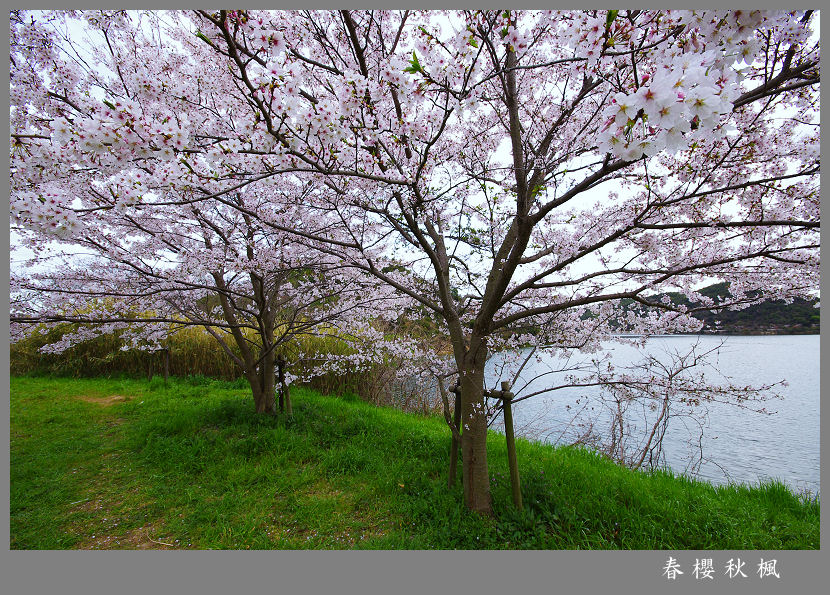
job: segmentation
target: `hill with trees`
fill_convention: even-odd
[[[702,309],[703,303],[691,301],[681,292],[666,292],[647,299],[653,302],[659,302],[665,297],[669,298],[673,306],[684,306],[692,310],[692,316],[705,322],[701,334],[818,334],[820,330],[820,311],[818,307],[818,298],[809,299],[797,298],[788,303],[783,300],[765,300],[739,310],[717,309]],[[729,283],[723,282],[702,288],[699,293],[717,303],[729,302],[734,298],[729,291]],[[635,306],[633,299],[621,303],[623,309],[627,310]],[[747,292],[747,299],[756,299],[761,292]]]

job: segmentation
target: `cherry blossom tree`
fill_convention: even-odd
[[[71,258],[37,272],[12,276],[12,320],[19,325],[41,323],[40,329],[66,322],[83,323],[43,350],[56,353],[99,334],[119,331],[126,347],[158,351],[172,328],[197,325],[210,334],[240,369],[250,384],[257,413],[276,413],[275,376],[278,359],[287,344],[304,335],[333,335],[348,344],[362,345],[372,327],[372,319],[380,319],[393,304],[383,304],[381,291],[369,291],[369,285],[337,262],[268,229],[245,214],[221,204],[201,202],[184,209],[178,204],[155,204],[132,216],[105,208],[85,215],[85,223],[95,222],[95,227],[72,241],[74,247],[83,247],[93,256]],[[324,372],[336,364],[347,370],[365,363],[347,357],[327,358],[306,367],[305,375]],[[263,215],[274,203],[261,204],[263,199],[237,194],[234,199],[247,208],[255,208]],[[284,221],[297,219],[296,210],[283,209],[271,215]],[[283,406],[291,414],[290,399]]]
[[[494,351],[531,344],[557,349],[596,350],[620,328],[620,299],[636,300],[647,313],[624,315],[629,333],[690,332],[700,327],[687,309],[648,297],[669,288],[708,308],[741,307],[751,302],[751,290],[763,289],[765,297],[788,299],[815,291],[818,279],[819,179],[819,49],[812,11],[504,11],[485,12],[387,11],[357,12],[198,11],[191,13],[13,13],[11,20],[11,150],[12,212],[20,226],[71,239],[85,236],[90,209],[110,208],[132,218],[158,201],[185,206],[215,201],[305,243],[342,266],[374,277],[436,315],[452,343],[454,370],[460,382],[464,495],[469,509],[491,512],[486,453],[485,363]],[[283,188],[303,188],[303,227],[236,201],[237,194],[263,192],[270,204],[282,204]],[[733,300],[715,304],[694,290],[705,280],[729,281]],[[69,23],[78,19],[95,42],[86,48]]]

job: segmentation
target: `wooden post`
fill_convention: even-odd
[[[290,396],[290,386],[283,381],[283,393],[285,405],[285,410],[287,418],[293,418],[293,411],[292,404]]]
[[[511,482],[514,505],[521,511],[523,507],[519,474],[516,455],[513,422],[511,402],[514,394],[510,391],[510,383],[506,381],[501,383],[502,388],[501,395],[503,406],[503,411],[506,441]]]
[[[165,347],[163,351],[164,355],[164,382],[165,386],[167,386],[169,375],[169,371],[170,357],[169,348]]]
[[[281,412],[285,412],[288,418],[293,417],[293,410],[290,397],[290,388],[285,380],[285,371],[286,361],[281,354],[277,359],[278,365],[279,383],[280,387],[279,394],[279,407]]]
[[[281,354],[277,359],[277,380],[278,404],[280,413],[284,413],[285,409],[283,392],[284,374],[284,367],[285,361]]]
[[[153,373],[153,368],[154,352],[149,352],[149,361],[148,366],[147,377],[148,383],[152,381]]]
[[[454,433],[451,439],[450,458],[448,481],[448,487],[452,488],[455,483],[457,472],[457,465],[459,449],[459,441]],[[456,430],[460,435],[461,427],[461,392],[460,385],[456,383],[451,390],[455,395],[453,421]]]

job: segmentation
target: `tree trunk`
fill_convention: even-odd
[[[259,413],[271,415],[277,415],[276,407],[272,384],[270,392],[266,389],[263,390],[260,386],[253,387],[255,406],[256,412]]]
[[[262,412],[273,415],[277,414],[276,405],[276,399],[275,390],[276,390],[273,366],[267,367],[264,363],[262,369],[260,376],[262,384],[264,408]]]
[[[487,422],[484,406],[484,367],[487,355],[486,345],[482,341],[474,339],[464,361],[464,365],[461,370],[462,406],[462,473],[465,503],[468,508],[485,515],[492,515],[492,506],[486,453]]]
[[[262,359],[259,370],[259,376],[263,393],[263,412],[272,415],[277,415],[276,404],[276,379],[275,375],[276,359],[272,350],[269,350]],[[262,348],[267,350],[267,345]]]
[[[246,376],[252,391],[255,407],[255,412],[260,413],[274,415],[276,414],[276,404],[274,392],[275,386],[273,370],[269,371],[262,367],[260,373],[246,371]]]

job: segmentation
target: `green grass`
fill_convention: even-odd
[[[545,549],[819,549],[820,502],[802,499],[777,482],[751,487],[716,487],[667,474],[631,472],[585,450],[553,447],[520,440],[517,446],[526,509],[521,514],[512,507],[503,436],[492,434],[488,448],[495,516],[487,519],[464,509],[460,484],[450,491],[445,485],[450,435],[443,420],[374,407],[354,399],[325,397],[308,390],[293,388],[294,420],[257,416],[243,384],[196,378],[153,381],[14,377],[11,381],[10,549],[108,548],[361,549],[473,549],[496,548]]]

